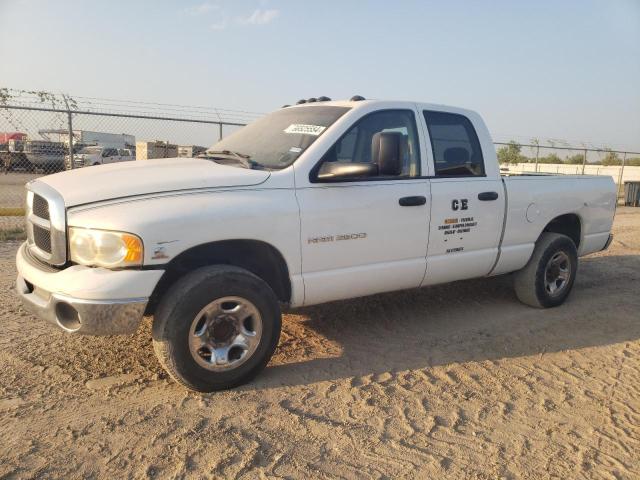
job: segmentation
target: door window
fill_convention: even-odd
[[[102,156],[106,158],[107,157],[117,156],[118,153],[116,149],[112,148],[108,148],[106,149],[105,149]]]
[[[400,152],[402,167],[400,174],[394,177],[412,177],[420,175],[420,165],[419,144],[414,114],[408,110],[387,110],[372,113],[362,118],[342,136],[340,140],[326,153],[321,162],[360,163],[369,163],[373,161],[372,149],[373,138],[376,133],[385,132],[395,132],[400,133]]]
[[[423,111],[430,137],[434,159],[436,176],[446,177],[455,176],[484,176],[484,165],[481,147],[475,130],[469,119],[462,115],[445,112]]]

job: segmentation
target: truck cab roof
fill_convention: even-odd
[[[416,108],[430,110],[442,111],[467,115],[472,114],[477,115],[475,111],[455,106],[426,102],[420,102],[401,100],[366,99],[364,100],[337,100],[309,102],[292,105],[283,108],[316,107],[329,106],[346,107],[352,109],[364,109],[371,110],[389,108]]]

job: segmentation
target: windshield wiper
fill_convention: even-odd
[[[221,151],[206,151],[204,155],[205,158],[231,158],[239,163],[248,169],[253,169],[261,166],[258,162],[251,160],[250,156],[248,155],[233,151],[227,150],[223,150]]]

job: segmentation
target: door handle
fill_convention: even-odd
[[[399,199],[399,205],[402,206],[418,206],[426,204],[426,197],[424,196],[409,196],[407,197],[403,197]]]
[[[482,201],[490,201],[498,199],[499,196],[497,192],[483,192],[478,194],[478,199]]]

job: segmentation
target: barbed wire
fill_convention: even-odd
[[[152,105],[166,107],[177,107],[181,109],[207,110],[214,111],[223,111],[248,114],[251,115],[263,115],[266,113],[261,112],[222,108],[218,107],[211,107],[199,105],[188,105],[165,103],[142,101],[129,100],[115,99],[92,97],[75,96],[74,98],[81,100],[83,99],[107,103],[115,102],[115,104],[129,104]]]
[[[70,96],[48,92],[29,91],[16,89],[0,88],[0,106],[21,106],[32,107],[36,106],[49,107],[56,109],[66,109],[65,96],[70,102],[71,110],[111,113],[124,113],[147,114],[151,116],[157,116],[161,113],[168,116],[191,118],[216,121],[226,121],[236,123],[249,123],[260,117],[264,113],[216,107],[183,105],[165,103],[110,99],[106,98]]]
[[[66,109],[65,97],[69,104],[71,110],[115,114],[133,114],[155,116],[165,116],[244,124],[251,123],[266,113],[257,111],[233,109],[211,106],[185,105],[170,103],[108,98],[85,96],[72,96],[60,93],[8,88],[0,88],[0,106],[6,106],[10,105],[31,107],[38,106]],[[510,134],[498,132],[492,132],[493,140],[498,143],[507,143],[513,141],[520,145],[525,146],[532,144],[541,149],[559,147],[576,150],[610,151],[608,150],[627,151],[633,150],[619,144],[539,136],[535,137],[518,134]],[[65,124],[64,114],[61,114],[60,125]]]
[[[627,145],[618,144],[609,142],[599,142],[565,138],[550,137],[500,133],[492,132],[493,140],[498,143],[507,143],[514,141],[520,145],[535,144],[536,139],[538,142],[537,146],[541,149],[546,148],[566,147],[575,150],[583,150],[585,149],[597,151],[606,151],[610,150],[625,151],[630,151],[635,150]]]

